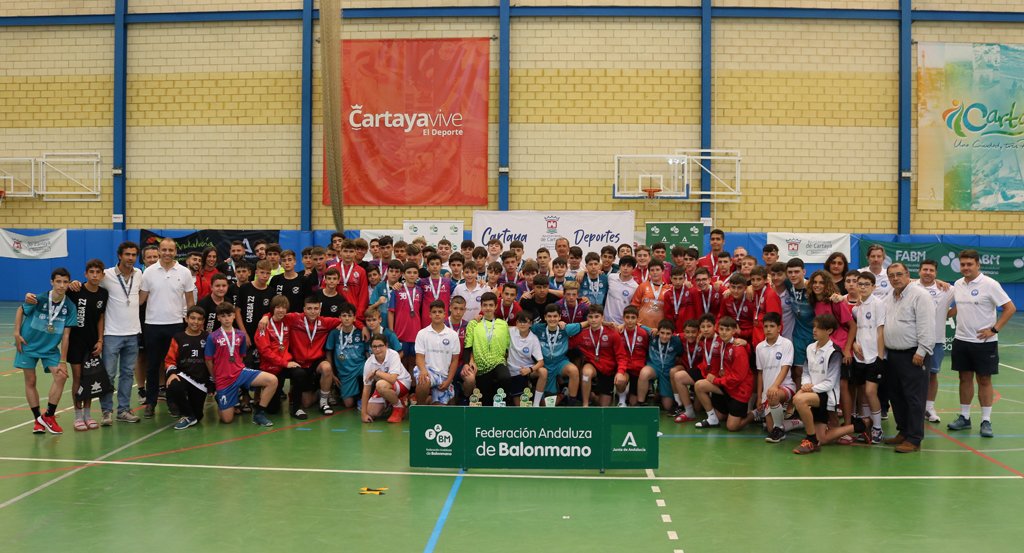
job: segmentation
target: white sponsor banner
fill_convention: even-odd
[[[836,233],[768,233],[767,235],[767,243],[776,245],[779,249],[780,261],[784,262],[794,258],[800,258],[806,263],[824,263],[832,252],[841,252],[850,260],[850,234]]]
[[[560,237],[567,238],[571,246],[579,246],[584,252],[599,251],[601,247],[608,245],[617,246],[621,243],[633,244],[635,236],[635,211],[474,211],[472,238],[479,245],[485,245],[490,239],[501,240],[507,250],[512,241],[519,240],[525,244],[525,257],[534,257],[537,249],[543,246],[548,248],[554,257],[554,243]]]
[[[0,228],[0,257],[27,259],[46,259],[67,257],[68,253],[67,246],[67,230],[63,229],[35,236],[28,236],[6,230]]]
[[[411,244],[413,239],[417,237],[423,237],[429,245],[436,247],[438,242],[443,239],[448,239],[453,245],[453,251],[458,251],[459,245],[463,239],[464,225],[463,220],[405,220],[403,227],[403,238],[406,242]]]

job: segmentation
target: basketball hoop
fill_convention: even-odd
[[[646,195],[647,199],[652,200],[661,192],[662,192],[662,188],[658,187],[659,188],[655,188],[642,188],[641,191]]]

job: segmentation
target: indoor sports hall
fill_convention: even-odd
[[[832,551],[1018,551],[1017,513],[1024,507],[1024,314],[998,318],[1024,303],[1024,4],[1013,0],[33,0],[0,2],[0,551],[375,549],[410,552],[517,551],[743,552],[821,547]],[[230,266],[232,291],[243,286],[235,266],[250,266],[256,279],[269,246],[292,252],[307,292],[327,296],[316,252],[340,270],[338,293],[349,299],[352,248],[365,254],[358,277],[389,278],[384,236],[417,261],[416,287],[438,298],[429,256],[412,244],[483,247],[487,263],[518,247],[509,277],[534,300],[529,265],[557,284],[564,243],[571,277],[584,283],[585,255],[611,245],[617,273],[662,243],[667,263],[694,247],[726,295],[745,258],[771,268],[761,252],[806,261],[806,277],[829,274],[830,253],[841,252],[850,268],[876,273],[871,253],[881,246],[886,267],[935,268],[939,289],[969,301],[971,256],[997,298],[978,339],[999,353],[992,365],[992,405],[961,407],[954,345],[972,328],[958,308],[933,346],[946,350],[919,449],[894,455],[894,444],[825,444],[813,455],[796,455],[804,430],[792,429],[781,443],[767,443],[760,422],[734,432],[673,420],[677,413],[649,406],[575,407],[565,379],[539,408],[476,406],[481,396],[456,393],[460,406],[412,406],[395,423],[364,422],[361,403],[295,414],[292,404],[254,425],[263,394],[244,395],[232,423],[218,423],[220,395],[210,395],[197,425],[171,415],[164,390],[133,375],[126,418],[90,428],[72,403],[72,378],[59,387],[61,400],[48,406],[47,392],[54,376],[36,368],[41,405],[26,397],[21,335],[68,356],[53,333],[64,304],[55,300],[55,269],[86,283],[88,262],[141,277],[147,246],[156,246],[153,260],[186,274],[186,297],[198,301],[208,249]],[[404,311],[389,289],[381,302],[395,332]],[[894,408],[880,422],[885,438],[904,437]],[[144,304],[138,345],[150,343],[141,333],[159,325]],[[135,309],[130,283],[108,288]],[[654,290],[644,261],[631,278]],[[139,259],[125,262],[119,250],[133,242]],[[885,328],[906,330],[923,319],[901,319]],[[458,290],[446,253],[443,277]],[[173,240],[176,249],[158,260],[156,250]],[[50,311],[23,303],[29,293]],[[954,427],[966,411],[974,426]]]

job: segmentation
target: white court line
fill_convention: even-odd
[[[652,493],[660,493],[661,491],[659,486],[651,486],[651,489]]]
[[[333,469],[290,467],[217,465],[120,461],[18,457],[0,457],[0,461],[19,461],[103,465],[226,470],[241,471],[297,473],[330,474],[348,474],[394,476],[458,477],[460,474],[452,472],[436,473],[408,471],[380,471],[349,469]],[[1021,480],[1021,476],[1009,475],[855,475],[851,476],[655,476],[656,480],[669,482],[682,481],[844,481],[867,480],[995,480],[1012,479]],[[650,480],[645,476],[597,476],[518,474],[483,474],[466,472],[460,476],[465,478],[504,479],[577,480],[628,481],[639,481]],[[659,486],[651,486],[652,492],[657,493],[661,491]]]
[[[655,478],[655,474],[653,470],[654,469],[646,469],[646,474],[647,478],[651,479]]]
[[[671,515],[667,514],[662,514],[661,516],[662,522],[666,523],[670,523],[672,522]]]
[[[35,420],[33,419],[28,421],[20,423],[10,427],[0,430],[0,434],[22,427],[30,424],[34,424]],[[57,411],[55,415],[65,412],[74,408],[75,407],[71,406]]]
[[[1000,366],[1004,367],[1020,372],[1024,373],[1024,369],[1019,368],[1014,366],[1008,365],[1004,363],[999,363]]]
[[[657,499],[656,501],[656,505],[659,507],[666,507],[666,503],[665,500],[661,499]]]
[[[676,541],[678,540],[678,536],[676,532],[674,531],[667,531],[667,535],[668,539],[672,541]]]
[[[170,424],[159,429],[109,452],[91,461],[86,461],[89,465],[78,468],[57,477],[0,504],[0,510],[16,503],[63,480],[68,478],[92,465],[96,462],[100,462],[161,432],[170,428]]]

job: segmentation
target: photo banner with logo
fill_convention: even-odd
[[[411,245],[413,238],[422,237],[426,240],[427,244],[436,248],[438,242],[443,239],[449,240],[453,246],[453,251],[458,251],[460,243],[463,239],[464,221],[460,220],[405,220],[403,226],[403,239]]]
[[[860,240],[859,262],[861,267],[867,267],[867,249],[875,243],[884,247],[886,255],[884,267],[893,262],[899,262],[905,264],[912,276],[916,278],[922,261],[928,259],[935,260],[938,264],[938,279],[951,283],[961,278],[958,253],[965,249],[974,249],[980,253],[981,272],[1001,283],[1024,283],[1024,248],[974,247],[963,246],[951,243],[904,243]]]
[[[704,226],[699,222],[646,222],[645,244],[649,246],[659,242],[665,243],[670,251],[676,245],[685,248],[697,248],[699,252],[703,246],[703,236]]]
[[[67,229],[58,230],[43,234],[29,236],[2,229],[0,229],[0,257],[23,259],[42,259],[63,258],[68,256]]]
[[[779,260],[785,262],[793,258],[799,258],[806,263],[824,263],[832,252],[842,252],[849,260],[851,256],[851,235],[839,233],[769,233],[767,235],[767,243],[776,245],[779,249]]]
[[[261,240],[268,244],[273,243],[279,243],[280,231],[242,230],[217,230],[201,230],[185,235],[177,237],[171,236],[177,244],[177,261],[184,262],[190,252],[200,252],[207,247],[213,246],[217,248],[219,260],[225,260],[229,255],[230,247],[232,240],[241,240],[246,250],[244,259],[255,264],[256,258],[253,248],[257,240]],[[166,236],[147,229],[141,229],[140,234],[141,247],[145,247],[151,245],[158,246],[160,241]]]
[[[1024,211],[1024,171],[1021,160],[1024,155],[1024,93],[1019,85],[1024,78],[1024,45],[972,43],[918,43],[918,208],[934,210],[965,210]]]
[[[410,411],[410,436],[409,459],[411,467],[514,469],[657,469],[659,462],[658,421],[659,411],[656,407],[622,408],[560,408],[413,406]]]
[[[487,205],[488,123],[490,59],[490,40],[486,38],[459,38],[455,39],[384,39],[343,41],[342,114],[342,141],[343,197],[346,205]],[[323,204],[330,204],[328,184],[325,177],[323,184]]]
[[[484,245],[490,240],[495,238],[501,241],[507,250],[512,241],[519,240],[525,244],[526,257],[534,257],[537,249],[543,246],[554,252],[554,245],[557,238],[566,237],[572,246],[580,246],[584,252],[597,251],[607,245],[632,244],[634,236],[635,211],[562,211],[552,212],[524,211],[475,211],[473,217],[472,238],[477,244]]]

